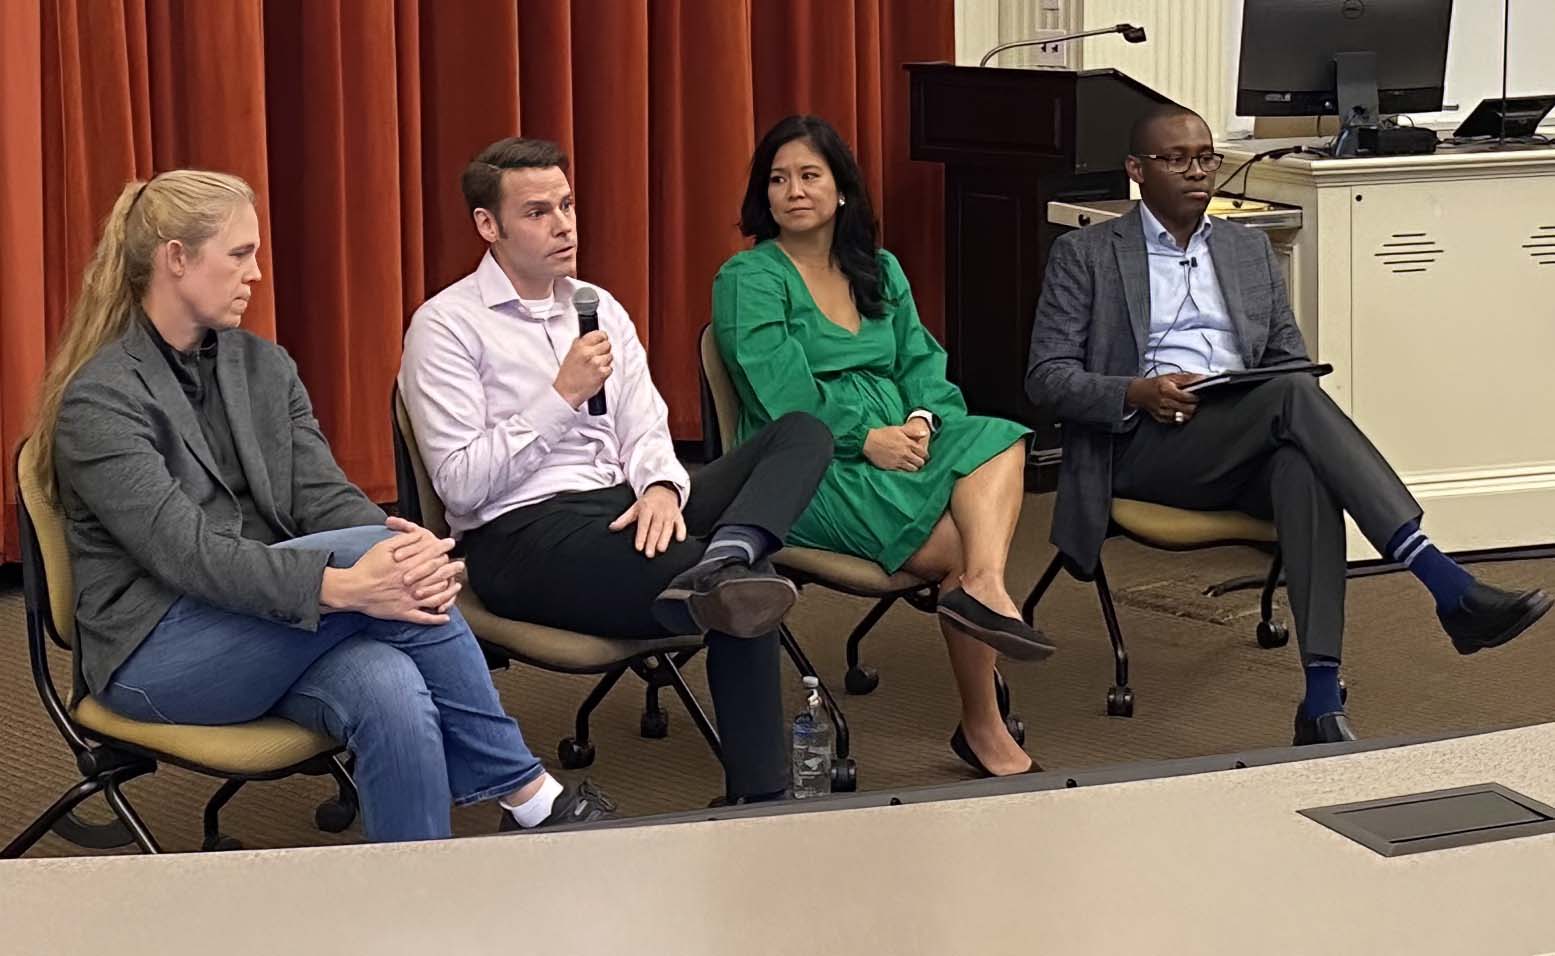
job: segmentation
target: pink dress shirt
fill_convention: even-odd
[[[614,368],[605,385],[607,415],[590,416],[585,403],[572,409],[553,387],[562,360],[578,335],[578,319],[571,303],[573,292],[588,283],[566,278],[555,281],[553,306],[546,315],[531,314],[489,251],[474,272],[444,289],[417,309],[407,332],[398,381],[428,473],[456,538],[513,509],[540,503],[560,493],[593,490],[628,482],[638,496],[652,483],[667,482],[678,491],[683,506],[690,496],[690,478],[676,457],[668,427],[667,406],[650,380],[647,357],[628,314],[607,290],[591,285],[599,294],[599,324],[612,343]]]

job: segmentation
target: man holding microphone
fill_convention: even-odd
[[[832,455],[831,432],[811,415],[791,415],[699,472],[694,486],[674,454],[664,402],[650,379],[646,355],[627,312],[606,290],[576,279],[578,233],[565,153],[549,141],[512,137],[487,146],[465,170],[460,182],[476,229],[489,246],[477,269],[419,307],[408,331],[398,380],[431,481],[464,548],[471,586],[489,609],[506,617],[618,639],[704,632],[708,649],[707,670],[723,747],[728,800],[780,798],[787,776],[776,628],[798,594],[766,561],[806,507]]]

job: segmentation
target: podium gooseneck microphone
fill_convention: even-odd
[[[593,288],[581,287],[574,293],[572,303],[578,315],[579,331],[580,338],[599,329],[597,310],[599,305],[599,295]],[[606,395],[602,384],[600,391],[587,400],[588,414],[594,416],[606,415]]]
[[[1056,44],[1088,37],[1116,33],[1121,34],[1128,43],[1141,43],[1147,40],[1145,28],[1123,23],[1114,26],[1054,37],[1028,39],[1009,42],[996,46],[983,56],[978,65],[980,67],[986,66],[992,58],[1009,49]]]

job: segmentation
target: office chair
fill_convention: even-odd
[[[1262,590],[1256,638],[1260,647],[1275,648],[1287,644],[1290,635],[1285,625],[1273,621],[1273,599],[1282,571],[1282,559],[1274,524],[1237,511],[1196,511],[1129,499],[1114,499],[1111,510],[1109,536],[1121,535],[1156,549],[1180,552],[1237,544],[1254,546],[1272,552],[1271,565]],[[1060,552],[1055,555],[1024,602],[1022,614],[1029,624],[1034,622],[1035,609],[1062,567],[1078,580],[1094,582],[1115,660],[1115,681],[1106,696],[1106,712],[1109,716],[1132,717],[1135,695],[1129,683],[1129,664],[1127,651],[1104,570],[1100,557],[1093,575],[1080,575]]]
[[[721,759],[721,746],[716,730],[686,683],[680,669],[704,647],[701,635],[623,639],[608,638],[504,618],[488,610],[468,586],[457,597],[458,606],[494,668],[506,667],[512,660],[557,673],[603,675],[576,712],[574,735],[561,740],[556,751],[563,768],[578,769],[592,765],[597,752],[590,734],[590,716],[626,672],[631,671],[646,683],[646,702],[640,725],[641,736],[661,739],[668,734],[668,714],[659,706],[658,691],[665,686],[673,688],[715,755]],[[391,393],[391,415],[400,515],[443,537],[449,534],[444,507],[433,488],[415,439],[408,412],[396,386]]]
[[[152,773],[164,762],[225,781],[204,808],[203,850],[238,849],[242,844],[220,831],[219,811],[247,782],[299,775],[333,775],[339,787],[339,798],[319,805],[314,818],[321,830],[340,833],[357,815],[357,791],[341,759],[343,748],[337,741],[274,716],[236,725],[198,726],[133,721],[111,712],[88,694],[73,652],[73,688],[68,702],[59,695],[48,665],[49,643],[69,652],[74,650],[74,585],[66,543],[65,518],[49,493],[36,479],[33,443],[27,440],[19,450],[16,463],[19,480],[18,507],[27,635],[32,676],[45,710],[72,754],[81,778],[0,852],[0,858],[20,857],[50,830],[76,845],[92,849],[110,849],[135,843],[145,854],[163,851],[121,788],[129,780]],[[116,819],[108,824],[87,824],[72,812],[83,801],[101,791]]]
[[[903,571],[888,575],[878,563],[854,556],[805,547],[785,547],[771,557],[775,567],[801,588],[810,584],[877,602],[850,632],[846,647],[848,669],[844,680],[848,694],[861,695],[871,693],[879,685],[879,672],[860,663],[860,643],[899,599],[922,612],[937,613],[937,586]],[[741,403],[719,351],[711,324],[703,328],[700,338],[704,416],[722,449],[733,448]],[[1025,741],[1025,727],[1020,717],[1010,715],[1010,692],[1001,675],[995,671],[995,687],[999,709],[1013,738],[1022,746]],[[804,674],[815,672],[786,623],[782,629],[785,643]],[[839,755],[846,755],[846,722],[828,694],[823,694],[837,721]]]

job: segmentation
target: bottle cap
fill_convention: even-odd
[[[816,676],[804,676],[802,680],[805,687],[812,690],[819,688],[819,678]]]

